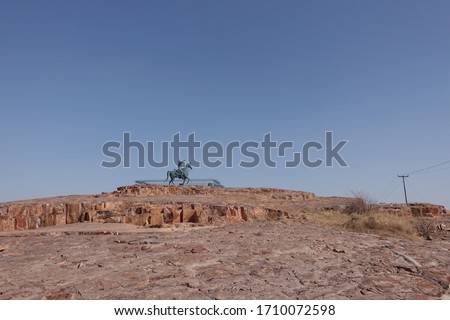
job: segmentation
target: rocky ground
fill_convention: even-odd
[[[55,225],[35,229],[0,231],[0,299],[445,299],[449,297],[450,266],[450,240],[443,229],[444,235],[431,241],[414,241],[334,230],[311,225],[294,212],[298,211],[341,206],[345,200],[338,198],[297,197],[293,194],[270,192],[250,192],[246,194],[240,193],[230,201],[234,205],[242,201],[247,206],[272,207],[277,202],[285,214],[243,221],[219,219],[214,223],[170,223],[154,228],[151,224],[137,225],[122,223],[87,222]],[[160,203],[191,201],[183,195],[155,195]],[[214,195],[205,195],[196,202],[214,201]],[[226,206],[226,196],[216,194],[217,201]]]

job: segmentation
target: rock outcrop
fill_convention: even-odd
[[[226,188],[228,189],[200,186],[180,186],[137,185],[120,187],[114,192],[93,196],[71,196],[4,203],[0,204],[0,231],[36,229],[42,227],[83,222],[131,223],[136,225],[157,227],[166,224],[182,223],[215,224],[223,222],[258,221],[278,219],[289,214],[285,211],[259,204],[257,200],[266,197],[277,200],[304,201],[315,198],[314,194],[305,192],[263,188]],[[250,192],[254,199],[249,197]]]
[[[408,205],[404,204],[381,204],[376,206],[375,209],[379,211],[385,212],[401,216],[427,217],[433,217],[445,215],[447,214],[445,207],[440,205],[435,205],[427,203],[413,203]]]
[[[348,199],[335,197],[329,198],[318,198],[313,193],[269,188],[222,188],[203,186],[132,185],[120,187],[115,191],[97,195],[75,196],[68,196],[0,203],[0,231],[36,229],[43,227],[84,222],[128,223],[142,226],[159,227],[164,225],[181,223],[214,224],[230,222],[273,220],[311,210],[322,210],[341,211],[345,210]],[[446,210],[443,206],[428,204],[380,204],[375,206],[375,210],[403,216],[432,217],[446,215]]]

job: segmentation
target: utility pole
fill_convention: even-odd
[[[405,178],[409,177],[409,175],[398,175],[399,178],[402,178],[403,184],[404,193],[405,199],[405,203],[408,204],[407,195],[405,182]]]

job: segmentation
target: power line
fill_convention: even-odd
[[[418,175],[432,173],[446,170],[450,169],[450,167],[443,167],[445,168],[440,168],[433,170],[424,172],[420,172],[415,175]]]
[[[422,195],[412,182],[412,180],[409,181],[409,186],[413,188],[416,193],[419,197],[422,202],[427,202],[427,201]]]
[[[416,175],[432,173],[436,172],[450,169],[450,166],[442,168],[438,168],[444,165],[450,163],[450,160],[448,160],[443,162],[424,168],[417,170],[411,171],[405,174],[396,176],[402,179],[405,201],[408,205],[406,186],[405,179],[411,175]],[[380,202],[388,195],[392,193],[396,186],[396,182],[398,182],[397,178],[393,178],[387,186],[382,190],[378,196],[378,202]]]
[[[417,174],[424,171],[435,168],[439,167],[446,164],[450,163],[450,160],[439,163],[425,168],[413,171],[407,173],[407,175],[412,175]]]
[[[399,182],[398,178],[396,177],[394,177],[388,185],[378,196],[378,202],[380,202],[383,200],[394,191],[397,186],[397,185]]]
[[[450,169],[450,165],[442,168],[438,168],[444,165],[450,163],[450,160],[448,160],[425,168],[417,170],[411,171],[405,174],[399,175],[397,177],[402,179],[403,188],[405,200],[405,203],[408,204],[407,192],[406,187],[405,179],[411,175],[418,175],[432,173]],[[381,202],[387,195],[391,194],[397,185],[398,179],[394,177],[389,184],[385,187],[378,197],[378,202]],[[418,193],[417,189],[413,186],[414,190]],[[421,194],[418,195],[423,198]]]

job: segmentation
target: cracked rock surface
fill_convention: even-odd
[[[316,227],[298,221],[282,220],[278,221],[258,221],[201,227],[185,226],[178,228],[152,229],[124,224],[81,223],[30,230],[0,233],[0,299],[441,299],[447,297],[450,278],[450,241],[412,241],[339,231]]]

